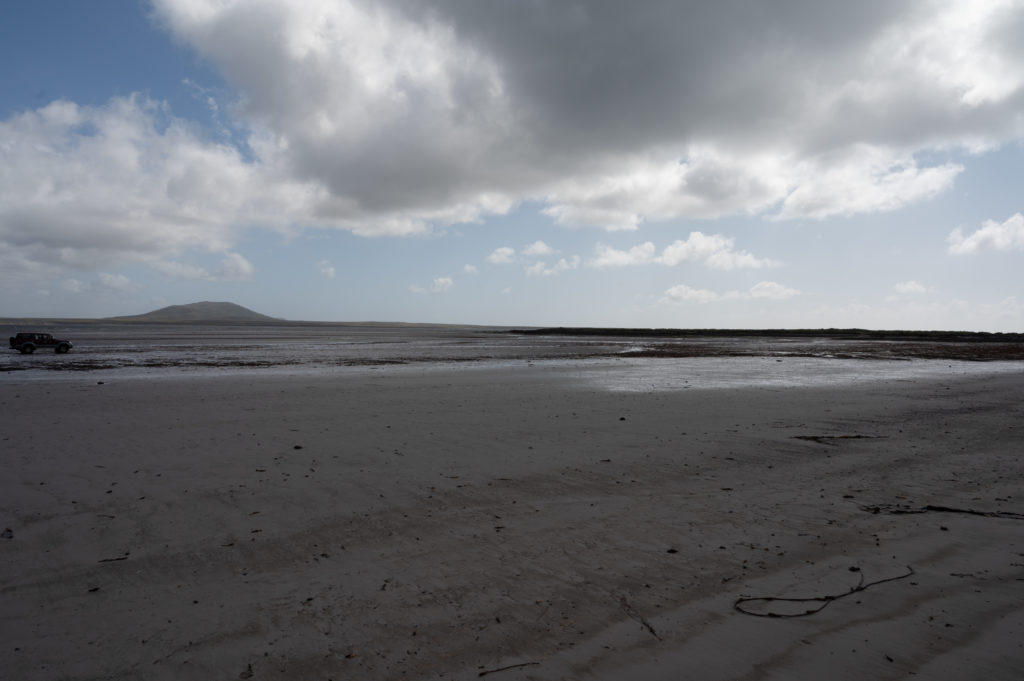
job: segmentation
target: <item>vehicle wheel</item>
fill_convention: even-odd
[[[71,348],[66,344],[59,344],[55,349],[55,353],[60,354],[66,353]]]
[[[30,354],[34,352],[36,348],[32,343],[26,343],[21,348],[21,354]]]

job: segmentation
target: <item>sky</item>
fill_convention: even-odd
[[[107,317],[206,300],[235,302],[272,317],[315,321],[393,321],[465,324],[709,328],[865,328],[1024,332],[1024,0],[921,1],[723,0],[716,2],[572,0],[170,0],[99,2],[0,2],[0,317]]]

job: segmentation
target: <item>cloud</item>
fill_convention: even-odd
[[[722,297],[718,294],[712,291],[704,289],[695,289],[685,285],[681,284],[672,287],[665,291],[662,302],[694,302],[702,304],[717,301]]]
[[[696,231],[691,233],[686,241],[677,240],[665,248],[661,255],[654,259],[659,264],[674,266],[684,263],[703,263],[713,269],[726,270],[775,266],[777,263],[771,260],[757,258],[743,251],[737,252],[733,250],[735,239],[716,234],[708,235]]]
[[[1019,108],[1024,85],[1024,57],[1012,30],[1024,12],[1019,3],[934,2],[785,2],[768,11],[732,2],[693,5],[653,0],[640,9],[623,3],[535,4],[526,9],[497,2],[260,2],[156,0],[156,13],[175,37],[217,66],[239,94],[235,109],[274,150],[273,160],[326,191],[321,214],[342,220],[356,213],[380,218],[366,231],[449,220],[471,220],[506,210],[518,200],[541,200],[556,222],[632,230],[645,220],[768,212],[784,219],[888,210],[943,192],[962,169],[954,163],[922,161],[921,151],[990,149],[1022,135]]]
[[[897,294],[910,295],[921,294],[930,291],[929,288],[914,280],[908,280],[910,281],[900,282],[894,285],[893,289]]]
[[[779,265],[774,260],[760,259],[744,251],[732,250],[736,239],[715,234],[707,235],[695,230],[686,240],[677,240],[663,249],[662,253],[656,256],[654,243],[646,242],[626,251],[618,250],[603,244],[597,244],[595,257],[588,262],[590,266],[599,268],[612,267],[621,267],[654,263],[669,266],[675,266],[686,263],[703,264],[712,269],[726,270],[769,267]]]
[[[328,0],[153,0],[153,16],[172,38],[220,71],[231,89],[215,99],[193,87],[209,108],[213,128],[181,120],[163,103],[137,94],[87,106],[62,100],[0,120],[0,264],[8,276],[97,271],[132,262],[174,261],[191,251],[220,253],[236,248],[242,229],[336,228],[368,236],[422,234],[444,225],[479,221],[530,200],[559,224],[631,231],[648,221],[752,215],[788,220],[893,210],[947,192],[964,168],[950,156],[988,151],[1024,137],[1024,54],[1015,28],[1024,23],[1024,5],[1018,2],[952,2],[867,0],[855,3],[788,0],[767,10],[750,3],[576,3],[435,2]],[[950,246],[955,254],[996,246],[985,235],[955,235]]]
[[[619,250],[601,243],[596,245],[596,255],[587,263],[592,267],[600,268],[611,267],[621,267],[645,264],[653,261],[655,250],[654,244],[649,241],[626,250]]]
[[[914,298],[919,298],[924,294],[932,292],[932,288],[924,285],[914,279],[894,284],[892,288],[893,293],[885,298],[886,304],[898,304],[903,303]]]
[[[225,252],[218,268],[212,270],[176,261],[155,261],[149,264],[152,268],[171,279],[188,280],[229,281],[249,280],[255,271],[255,267],[240,254],[233,252]],[[322,266],[320,274],[324,273]]]
[[[542,261],[539,261],[535,263],[524,268],[527,276],[539,276],[544,274],[546,269],[546,263]]]
[[[735,213],[754,213],[764,211],[781,201],[797,184],[795,171],[786,168],[785,164],[764,154],[732,152],[693,142],[673,153],[660,152],[629,158],[602,174],[577,176],[554,184],[546,199],[551,205],[543,211],[561,224],[572,226],[597,226],[609,231],[634,231],[646,220],[667,220],[681,217],[712,218]]]
[[[74,294],[90,293],[100,291],[109,291],[125,293],[141,290],[143,286],[133,281],[125,275],[102,272],[98,272],[94,281],[84,282],[74,278],[68,278],[60,282],[60,287],[63,291]]]
[[[578,268],[581,261],[579,256],[575,255],[567,259],[561,257],[553,266],[549,267],[545,261],[539,261],[525,268],[525,271],[528,276],[550,276]]]
[[[831,216],[896,210],[906,205],[934,197],[951,187],[956,177],[964,168],[961,164],[949,163],[923,168],[910,156],[879,148],[850,149],[841,158],[825,163],[810,163],[808,167],[811,171],[784,199],[780,211],[773,217],[777,219],[810,218],[826,218]]]
[[[233,252],[228,252],[221,262],[221,266],[215,274],[215,278],[223,280],[242,280],[250,278],[255,271],[255,267],[240,254]]]
[[[478,274],[479,272],[478,268],[475,265],[467,264],[463,268],[463,272],[467,274]]]
[[[499,247],[492,252],[487,258],[488,261],[495,264],[506,264],[514,262],[515,250],[510,247]]]
[[[333,265],[332,265],[326,260],[322,260],[317,263],[318,271],[322,277],[329,279],[334,279],[336,275],[336,271]]]
[[[225,124],[220,114],[220,105],[215,95],[215,91],[211,88],[204,87],[188,78],[182,79],[182,85],[189,90],[193,99],[205,105],[209,111],[211,123],[213,127],[219,135],[225,138],[231,138],[232,132]]]
[[[556,251],[546,244],[544,241],[539,240],[521,249],[522,253],[527,256],[535,256],[533,257],[550,255],[554,254]]]
[[[957,228],[948,236],[949,252],[955,255],[970,255],[987,250],[1007,251],[1024,248],[1024,215],[1016,213],[1001,224],[991,220],[984,222],[981,228],[969,235],[965,236],[961,228]]]
[[[123,292],[129,292],[142,288],[133,282],[127,276],[119,274],[112,274],[104,272],[100,272],[97,274],[99,285],[102,288]]]
[[[33,259],[72,267],[97,268],[173,253],[190,248],[223,250],[232,239],[232,228],[226,223],[240,214],[251,172],[235,149],[203,143],[182,124],[166,116],[161,104],[139,97],[115,99],[103,107],[83,107],[61,100],[37,110],[20,114],[0,123],[0,242],[3,248],[19,249]]]
[[[674,286],[665,291],[661,299],[662,303],[684,303],[691,302],[702,304],[721,301],[765,299],[770,300],[784,300],[800,295],[800,291],[772,281],[763,281],[754,285],[747,291],[732,291],[721,294],[707,289],[695,289],[683,284]]]
[[[784,300],[800,295],[800,291],[772,281],[763,281],[754,285],[749,291],[747,295],[751,298],[759,299]]]
[[[234,107],[262,139],[261,160],[279,162],[324,190],[327,195],[318,210],[323,217],[349,221],[361,216],[371,222],[362,228],[368,232],[391,231],[388,225],[424,226],[425,222],[472,221],[484,214],[506,212],[513,201],[504,183],[498,183],[488,157],[510,141],[501,127],[511,124],[508,100],[495,60],[471,40],[462,39],[443,13],[416,16],[401,3],[327,2],[192,2],[160,0],[154,3],[157,16],[172,34],[218,67],[240,96]]]
[[[210,273],[205,269],[195,266],[175,261],[157,261],[150,264],[152,268],[171,279],[188,280],[201,280],[210,278]]]
[[[97,270],[134,262],[152,262],[176,257],[187,251],[226,252],[238,236],[240,223],[271,228],[283,227],[282,216],[297,218],[296,206],[303,203],[303,191],[298,184],[245,160],[237,148],[204,140],[188,124],[169,115],[164,104],[139,96],[112,99],[105,106],[87,107],[60,100],[39,109],[18,114],[0,124],[0,258],[29,273],[37,264],[50,268]],[[243,277],[252,271],[240,256],[227,255],[223,276]]]
[[[421,294],[432,293],[436,294],[443,293],[451,289],[454,284],[454,280],[449,277],[435,277],[432,281],[431,285],[427,288],[417,285],[412,285],[409,287],[411,292],[415,294]]]

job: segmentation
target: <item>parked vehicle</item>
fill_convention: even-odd
[[[74,345],[68,340],[54,338],[51,334],[45,333],[17,333],[16,335],[9,338],[9,344],[12,349],[16,349],[23,354],[31,354],[38,348],[53,348],[56,353],[61,354],[68,352]]]

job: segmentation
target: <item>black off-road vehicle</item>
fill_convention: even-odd
[[[18,350],[23,354],[29,354],[34,352],[38,348],[48,348],[52,347],[56,353],[67,353],[73,346],[71,342],[67,340],[57,339],[50,334],[44,333],[19,333],[9,338],[9,344],[12,349]]]

